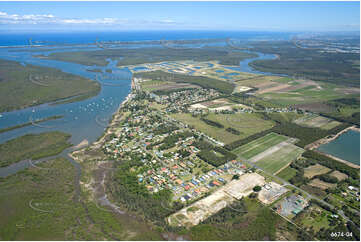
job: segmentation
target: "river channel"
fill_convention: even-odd
[[[113,114],[129,93],[131,89],[131,83],[132,73],[126,68],[121,68],[117,67],[117,61],[108,59],[108,66],[88,66],[79,64],[34,57],[33,55],[48,55],[53,52],[62,51],[55,48],[52,50],[30,52],[29,47],[13,48],[0,48],[0,58],[19,62],[25,65],[29,64],[34,65],[56,68],[64,72],[69,73],[96,80],[101,84],[101,91],[97,96],[78,102],[53,105],[49,103],[10,112],[1,113],[0,120],[0,129],[9,127],[20,124],[26,123],[32,120],[40,119],[56,115],[62,115],[64,118],[44,122],[36,126],[32,125],[2,133],[0,135],[0,143],[30,133],[37,133],[56,130],[71,134],[71,143],[76,145],[85,139],[91,143],[98,139],[103,133]],[[258,57],[248,59],[241,61],[238,70],[245,72],[260,74],[273,74],[256,71],[248,65],[251,61],[262,59],[274,59],[276,55],[257,53]],[[29,161],[22,161],[8,167],[0,168],[0,177],[5,177],[15,173],[28,167]],[[99,49],[95,46],[89,46],[85,48],[83,46],[80,50],[92,50]],[[87,71],[94,68],[103,70],[104,74]],[[80,47],[70,48],[68,46],[66,51],[78,51]],[[113,73],[108,73],[104,71],[106,69],[111,69]],[[62,152],[61,156],[65,156],[69,150]],[[41,161],[50,159],[49,158],[39,160]]]

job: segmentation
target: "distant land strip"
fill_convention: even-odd
[[[59,119],[65,117],[62,115],[54,115],[56,116],[52,116],[48,117],[38,120],[31,122],[24,123],[19,125],[12,126],[7,128],[0,129],[0,133],[8,132],[9,131],[20,128],[32,125],[33,124],[39,123],[51,120]]]

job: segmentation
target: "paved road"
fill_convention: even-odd
[[[238,157],[241,161],[246,163],[251,166],[260,170],[261,170],[268,175],[282,182],[284,186],[289,186],[298,190],[307,195],[308,199],[314,199],[328,206],[332,209],[336,208],[331,204],[330,204],[323,200],[311,194],[310,194],[304,190],[288,182],[283,179],[264,170],[258,166],[254,163],[245,158],[238,155]],[[342,210],[338,210],[339,215],[341,215],[347,222],[350,221],[352,222],[344,213]]]

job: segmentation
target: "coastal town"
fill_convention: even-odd
[[[0,241],[360,241],[360,24],[360,1],[292,2],[195,1],[181,2],[81,1],[30,2],[0,1],[0,198]]]
[[[169,225],[191,227],[196,225],[226,207],[231,206],[236,201],[249,196],[255,197],[263,204],[268,207],[286,220],[300,227],[305,226],[299,221],[301,215],[316,210],[323,213],[326,219],[337,224],[349,219],[343,212],[339,215],[340,210],[335,209],[333,204],[317,198],[311,193],[286,181],[275,174],[280,173],[291,164],[295,158],[296,164],[305,158],[298,156],[288,156],[286,166],[275,172],[257,162],[245,152],[231,152],[225,148],[225,143],[207,133],[201,131],[189,123],[176,119],[176,114],[188,114],[195,117],[200,116],[206,117],[211,113],[218,115],[244,115],[255,114],[260,111],[243,104],[238,106],[224,98],[217,90],[199,87],[185,90],[182,89],[163,94],[157,94],[143,89],[144,83],[153,81],[133,77],[132,84],[132,91],[116,113],[105,137],[96,143],[110,160],[130,161],[133,165],[129,171],[133,174],[138,184],[146,189],[149,194],[156,194],[166,190],[171,192],[171,203],[177,203],[182,204],[183,209],[176,211],[165,219]],[[306,111],[302,111],[291,108],[264,108],[264,113],[301,113],[306,117],[314,115]],[[347,197],[359,200],[359,189],[351,186],[342,192]],[[292,138],[270,133],[275,137],[295,142]],[[215,103],[216,107],[232,106],[230,109],[211,110]],[[79,152],[74,152],[74,158],[82,157]],[[205,119],[206,123],[218,126],[210,120]],[[327,183],[315,178],[311,183],[317,180],[321,183]],[[313,173],[314,176],[321,173]]]

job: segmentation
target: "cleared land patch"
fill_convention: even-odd
[[[320,188],[320,189],[325,190],[329,188],[333,188],[336,187],[336,184],[329,183],[319,180],[321,179],[315,178],[317,179],[313,179],[309,184],[309,185]]]
[[[320,116],[316,115],[317,114],[313,114],[311,115],[307,115],[296,120],[294,120],[294,124],[295,123],[302,126],[311,127],[320,128],[328,130],[333,128],[341,124],[340,122],[336,121]]]
[[[245,174],[239,177],[239,180],[233,180],[210,195],[200,200],[189,206],[184,208],[177,212],[171,215],[167,219],[168,223],[172,226],[184,226],[188,227],[196,225],[204,220],[213,214],[217,213],[220,210],[231,204],[236,200],[248,195],[253,192],[252,188],[258,185],[261,186],[265,183],[264,177],[256,173],[252,173],[250,174]]]
[[[254,76],[249,78],[245,78],[237,81],[236,84],[239,85],[246,86],[250,86],[260,88],[260,87],[269,85],[274,83],[272,81],[280,79],[280,77],[278,76],[273,76],[257,75],[259,76]]]
[[[271,182],[263,186],[262,190],[260,191],[258,195],[258,199],[263,203],[266,204],[270,204],[277,200],[282,195],[288,191],[288,189],[274,182]]]
[[[344,180],[348,178],[348,175],[343,173],[336,170],[331,173],[329,174],[334,177],[335,177],[340,181]]]
[[[231,111],[233,108],[237,108],[237,109],[241,108],[246,109],[253,109],[252,107],[244,105],[245,104],[237,104],[233,102],[228,99],[224,98],[220,98],[220,99],[213,100],[200,103],[197,103],[190,106],[190,109],[207,109],[211,111],[218,111],[227,110]]]
[[[304,169],[304,176],[309,179],[314,177],[314,176],[323,174],[328,173],[331,169],[328,168],[319,164],[317,164],[308,167]]]

